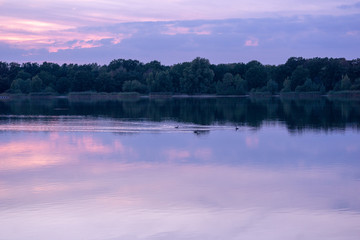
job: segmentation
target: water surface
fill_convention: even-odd
[[[303,101],[271,99],[261,100],[236,99],[198,99],[156,100],[142,99],[138,101],[81,103],[58,100],[47,102],[24,101],[18,102],[0,102],[0,235],[0,239],[97,239],[101,240],[128,239],[315,239],[357,239],[360,234],[360,171],[359,110],[357,102],[342,102],[325,100]]]

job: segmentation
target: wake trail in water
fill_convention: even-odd
[[[139,133],[146,132],[153,133],[160,132],[162,133],[191,132],[199,134],[215,130],[226,130],[235,129],[235,126],[217,125],[201,125],[171,121],[166,121],[156,122],[143,119],[139,120],[123,119],[112,119],[97,117],[71,116],[39,116],[7,115],[9,116],[0,115],[0,131],[20,131],[43,132],[102,132],[125,133]]]

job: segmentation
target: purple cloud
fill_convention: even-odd
[[[2,51],[3,61],[45,61],[86,63],[91,62],[107,63],[116,58],[133,58],[143,61],[159,60],[165,64],[172,64],[184,61],[189,61],[198,56],[209,58],[214,63],[248,61],[255,59],[272,64],[282,63],[292,56],[315,57],[334,57],[357,58],[356,54],[359,50],[360,27],[356,23],[360,22],[360,14],[355,14],[353,9],[343,10],[349,6],[358,6],[358,1],[319,1],[315,6],[312,1],[307,0],[300,2],[279,0],[282,4],[274,5],[274,1],[246,4],[251,0],[239,1],[226,1],[231,8],[223,8],[216,2],[206,3],[200,0],[194,1],[183,0],[165,3],[159,0],[148,2],[138,1],[107,1],[105,5],[102,1],[81,1],[76,3],[58,0],[29,4],[4,0],[0,2],[0,47]],[[290,10],[296,6],[296,12]],[[190,20],[200,18],[204,20]],[[168,11],[171,7],[174,11]]]
[[[357,2],[353,4],[343,4],[337,7],[340,9],[342,9],[346,10],[360,8],[360,2]]]

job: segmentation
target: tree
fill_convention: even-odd
[[[0,76],[0,93],[2,93],[9,89],[10,87],[10,82],[7,76]]]
[[[170,79],[172,80],[173,92],[177,92],[177,93],[181,92],[181,83],[183,76],[184,69],[185,69],[191,65],[191,63],[189,62],[184,62],[186,63],[177,64],[173,65],[169,70]]]
[[[348,68],[348,64],[345,59],[334,59],[330,58],[322,69],[320,73],[320,76],[325,87],[327,91],[337,88],[340,90],[341,86],[336,87],[337,83],[339,83],[342,78],[342,76],[346,74]]]
[[[16,79],[11,83],[10,92],[13,93],[21,93],[20,86],[20,82],[24,80],[20,79],[22,78],[18,78]]]
[[[303,85],[297,86],[295,90],[297,92],[305,92],[318,91],[319,89],[319,85],[315,83],[314,84],[310,78],[309,78],[307,79],[306,80]]]
[[[99,92],[114,92],[126,89],[134,89],[136,85],[141,92],[166,92],[196,94],[210,93],[225,94],[245,94],[248,90],[259,91],[267,91],[276,92],[282,87],[282,92],[299,91],[320,91],[324,93],[331,90],[359,90],[360,68],[360,59],[348,60],[341,58],[318,58],[308,59],[292,57],[285,64],[277,65],[263,65],[257,61],[251,61],[246,64],[242,63],[235,63],[211,65],[207,59],[197,58],[190,62],[179,63],[172,66],[164,66],[159,61],[154,61],[144,64],[136,60],[128,60],[120,59],[112,61],[109,65],[87,64],[82,65],[74,64],[65,64],[61,65],[45,62],[39,66],[37,63],[25,63],[21,64],[0,62],[0,93],[7,91],[25,93],[32,91],[56,91],[60,93],[65,93],[69,91],[87,91],[95,90]],[[25,88],[30,82],[29,89]],[[123,87],[125,81],[127,85]]]
[[[48,86],[52,87],[55,87],[56,83],[56,77],[50,73],[45,71],[41,71],[38,75],[41,80],[42,80],[43,84],[46,88]]]
[[[290,71],[290,73],[294,71],[297,67],[302,65],[307,61],[304,58],[300,57],[293,57],[289,58],[285,64],[285,65]]]
[[[347,74],[343,76],[342,75],[341,83],[340,81],[341,90],[349,90],[351,86],[351,82],[350,79]]]
[[[9,73],[8,71],[10,81],[14,80],[15,79],[17,75],[20,70],[20,64],[13,62],[12,61],[9,65]]]
[[[300,86],[304,84],[307,78],[308,80],[309,76],[309,70],[305,68],[301,65],[302,66],[299,66],[293,71],[290,79],[291,81],[291,90],[294,91],[297,86]]]
[[[202,58],[198,57],[191,62],[190,66],[185,68],[183,73],[183,77],[180,82],[182,91],[189,94],[204,93],[209,93],[211,90],[211,86],[213,82],[214,72],[210,69],[210,65],[209,60]],[[215,85],[214,88],[215,91]]]
[[[270,79],[267,83],[267,87],[266,85],[268,91],[273,94],[278,91],[278,86],[277,82],[273,81],[275,80]]]
[[[26,94],[30,92],[31,86],[31,80],[29,79],[25,80],[20,78],[16,78],[12,83],[10,89],[11,92],[16,93],[22,93]]]
[[[359,78],[355,79],[355,80],[353,84],[350,89],[353,90],[360,90],[360,78]]]
[[[43,85],[42,81],[40,77],[36,75],[36,76],[32,78],[31,83],[31,92],[40,92],[42,89],[42,85]]]
[[[76,72],[74,79],[72,83],[72,91],[87,91],[92,90],[93,84],[93,76],[91,72],[83,70]]]
[[[23,79],[23,80],[30,79],[32,77],[30,73],[28,73],[23,70],[22,70],[20,71],[19,71],[16,77],[16,78]]]
[[[256,67],[263,66],[259,61],[253,60],[249,62],[246,64],[246,71],[250,69],[251,68]]]
[[[248,69],[245,74],[245,79],[250,90],[253,89],[261,88],[266,85],[267,81],[267,73],[264,66],[260,64],[261,65],[253,63],[253,66]]]
[[[94,82],[94,89],[98,92],[115,92],[116,90],[114,79],[113,78],[112,79],[110,74],[104,71],[102,71],[97,77]]]
[[[230,73],[225,73],[222,79],[222,81],[218,81],[216,86],[216,90],[217,94],[227,95],[234,94],[235,94],[235,84],[233,75]]]
[[[147,79],[147,82],[149,86],[150,91],[153,92],[172,92],[173,90],[172,82],[168,71],[160,71],[155,74],[155,77],[153,73],[152,74],[151,72]]]
[[[165,69],[165,68],[160,62],[155,60],[156,61],[152,61],[144,65],[144,68],[146,72],[157,72],[164,71]]]
[[[123,85],[123,91],[126,92],[132,92],[145,93],[146,91],[146,86],[138,81],[139,80],[131,80],[129,81],[125,81]]]
[[[289,77],[288,77],[284,80],[283,85],[283,87],[281,91],[284,92],[290,92],[291,90],[291,81]]]
[[[245,80],[241,78],[239,74],[238,73],[235,77],[230,73],[226,73],[223,77],[222,81],[218,81],[216,87],[216,93],[222,95],[241,95],[246,93],[247,89],[247,85]]]
[[[58,93],[63,94],[69,92],[71,85],[69,79],[66,77],[63,77],[59,78],[56,82],[56,86],[55,88]]]
[[[25,72],[30,74],[30,76],[34,76],[38,73],[39,69],[39,64],[37,63],[26,62],[28,63],[23,63],[21,66],[22,70]]]
[[[248,87],[247,86],[247,82],[242,78],[241,77],[238,73],[234,78],[235,90],[235,94],[244,95],[247,91]]]

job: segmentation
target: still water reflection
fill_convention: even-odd
[[[233,127],[239,123],[228,118],[207,124],[170,118],[155,120],[148,117],[138,118],[123,117],[96,113],[99,109],[85,115],[65,113],[59,114],[40,114],[21,112],[3,113],[0,123],[0,239],[97,239],[101,240],[136,239],[321,239],[358,239],[360,232],[360,142],[355,120],[345,122],[333,130],[319,131],[306,124],[302,125],[308,130],[294,133],[283,121],[264,119],[258,128],[246,123],[237,130]]]

